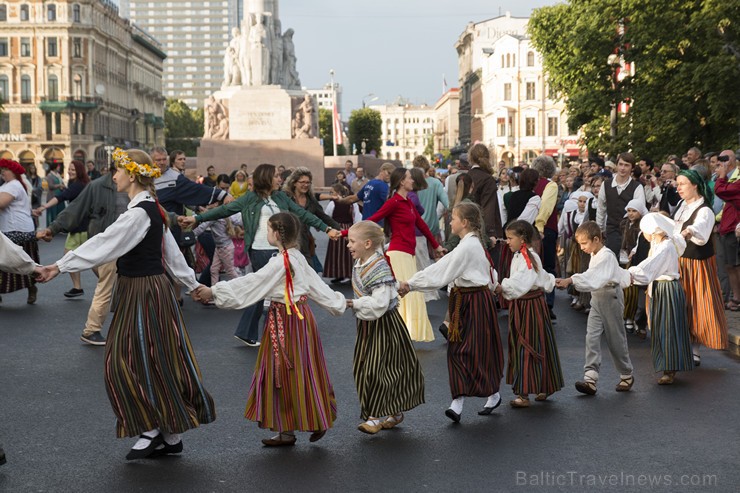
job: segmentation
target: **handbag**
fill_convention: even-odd
[[[183,247],[190,247],[196,244],[196,237],[193,231],[181,231],[180,237],[180,241],[178,242],[178,246]]]

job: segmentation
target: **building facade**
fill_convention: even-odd
[[[0,157],[14,159],[27,166],[37,164],[39,173],[44,174],[43,164],[55,161],[67,164],[73,159],[94,160],[100,167],[108,162],[109,152],[114,146],[146,148],[164,143],[164,98],[162,94],[162,67],[165,54],[155,40],[120,17],[118,7],[106,0],[48,1],[0,1],[0,95],[3,104],[0,119]]]
[[[435,118],[434,123],[434,149],[435,153],[441,153],[449,150],[459,144],[459,116],[460,90],[457,88],[452,88],[445,93],[436,103],[434,107]]]
[[[369,107],[381,113],[382,122],[382,138],[383,144],[379,158],[399,160],[409,166],[415,156],[424,154],[430,140],[434,140],[435,111],[433,107],[424,104],[420,105],[412,105],[401,101],[397,104],[387,105],[374,105]]]
[[[214,0],[192,1],[150,0],[125,0],[121,3],[123,15],[149,33],[163,45],[168,57],[164,65],[164,93],[167,98],[180,99],[194,109],[202,108],[204,100],[213,93],[220,89],[225,79],[224,56],[232,28],[239,27],[243,5],[242,0]]]
[[[333,104],[331,83],[327,83],[322,89],[312,89],[302,88],[314,97],[318,107],[332,111],[333,109]],[[337,106],[337,112],[340,116],[342,113],[342,88],[340,84],[335,83],[335,87]]]
[[[460,119],[460,139],[463,146],[480,140],[488,146],[496,160],[503,160],[509,165],[531,160],[541,153],[546,153],[561,161],[580,156],[579,137],[569,134],[564,100],[555,97],[549,90],[540,55],[531,45],[526,33],[527,18],[515,18],[508,15],[468,25],[456,44],[459,57],[461,88]]]

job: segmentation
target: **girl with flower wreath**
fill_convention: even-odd
[[[192,290],[198,287],[194,272],[189,267],[168,227],[168,217],[157,201],[153,182],[161,173],[148,154],[140,150],[117,151],[112,155],[118,169],[113,179],[119,192],[126,192],[131,200],[126,211],[111,226],[53,264],[44,268],[44,280],[48,281],[62,272],[78,272],[117,259],[118,278],[114,290],[113,317],[106,345],[105,362],[105,380],[107,392],[116,417],[118,438],[140,436],[125,459],[130,460],[181,452],[183,447],[180,435],[189,429],[216,420],[213,400],[202,384],[202,379],[183,320],[183,315],[165,271]]]

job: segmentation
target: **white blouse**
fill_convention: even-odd
[[[531,291],[537,289],[541,289],[547,292],[553,291],[555,284],[555,279],[553,275],[546,272],[542,266],[541,260],[537,254],[529,249],[529,255],[532,263],[534,264],[532,270],[527,267],[526,259],[520,252],[516,252],[513,257],[510,269],[510,276],[501,281],[501,286],[503,290],[503,295],[506,299],[510,300],[518,298]],[[534,265],[537,265],[538,271],[534,271]]]
[[[472,233],[468,233],[461,240],[458,246],[435,263],[413,275],[408,281],[410,289],[425,291],[436,289],[449,284],[460,287],[471,287],[488,286],[493,289],[498,285],[496,270],[490,271],[490,264],[478,237]]]
[[[538,195],[535,195],[529,199],[524,209],[518,218],[514,218],[512,219],[521,220],[533,224],[538,216],[542,201]]]
[[[696,209],[701,207],[694,221],[694,223],[686,228],[692,235],[689,241],[697,245],[702,246],[706,244],[711,238],[712,231],[715,224],[715,216],[713,210],[707,207],[703,207],[705,200],[701,197],[688,205],[685,201],[681,202],[674,216],[676,224],[675,234],[679,234],[684,230],[683,225],[689,219]]]
[[[213,297],[217,307],[229,309],[242,309],[264,299],[284,303],[284,298],[286,277],[284,263],[282,254],[275,254],[265,266],[256,272],[228,281],[219,282],[212,287]],[[308,264],[303,254],[298,249],[290,248],[288,252],[293,272],[293,301],[304,295],[314,301],[333,315],[341,315],[346,309],[346,300],[343,294],[333,291]]]
[[[629,268],[628,270],[631,275],[634,284],[648,286],[648,294],[652,294],[652,283],[655,281],[667,281],[679,279],[680,275],[679,268],[679,258],[680,254],[674,243],[668,237],[662,241],[657,242],[655,241],[651,242],[651,247],[649,256],[638,265]]]
[[[274,246],[270,244],[267,238],[267,227],[270,216],[281,212],[279,208],[272,198],[271,196],[266,200],[263,199],[264,203],[263,207],[260,210],[259,222],[251,248],[255,250],[275,250]]]
[[[627,288],[631,285],[630,275],[628,271],[620,267],[616,257],[613,252],[604,246],[595,254],[592,254],[590,260],[588,268],[584,273],[572,275],[573,286],[579,291],[586,292],[592,292],[611,286],[618,285],[622,288]]]
[[[0,209],[0,231],[6,232],[33,232],[35,228],[31,214],[31,204],[29,196],[21,181],[15,179],[0,185],[0,193],[6,193],[12,196],[13,200],[4,209]]]
[[[151,222],[147,213],[144,209],[135,206],[143,201],[154,201],[147,191],[143,191],[138,194],[129,202],[127,211],[120,215],[116,221],[103,232],[91,238],[75,250],[69,252],[56,262],[61,273],[72,272],[79,272],[115,260],[129,252],[143,240],[150,228]],[[194,272],[187,264],[171,232],[167,230],[164,235],[164,249],[163,253],[166,270],[190,291],[199,286]]]
[[[11,273],[28,275],[33,274],[36,264],[26,252],[19,246],[14,243],[6,236],[0,232],[0,270]]]

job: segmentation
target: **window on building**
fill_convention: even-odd
[[[7,76],[3,75],[0,78],[0,104],[8,103],[9,99],[9,80]],[[8,132],[3,132],[6,133]]]
[[[81,22],[81,8],[79,4],[74,4],[73,9],[73,22],[77,23]]]
[[[516,54],[513,54],[512,57],[512,67],[515,67],[516,65]]]
[[[62,133],[62,113],[60,112],[56,112],[55,114],[54,112],[55,122],[55,134],[59,135],[60,134]]]
[[[31,55],[31,38],[25,37],[20,39],[20,53],[21,57],[30,57]]]
[[[31,77],[28,75],[23,75],[21,78],[21,103],[31,103]]]
[[[512,55],[508,54],[506,56],[506,67],[510,67],[511,65],[511,56]]]
[[[29,21],[30,16],[29,13],[29,6],[28,4],[24,4],[20,6],[20,20],[23,21]]]
[[[10,115],[6,113],[4,113],[0,115],[0,133],[3,134],[9,134],[10,132]]]
[[[58,79],[56,75],[50,75],[48,78],[48,93],[47,93],[49,101],[58,101],[59,94]]]
[[[49,4],[51,5],[47,5],[47,20],[50,21],[56,21],[57,14],[56,9],[56,5],[54,4]]]
[[[506,119],[504,118],[497,118],[497,136],[501,137],[506,136]]]
[[[558,134],[558,117],[548,117],[548,131],[547,135],[550,136],[557,136]]]
[[[525,119],[525,136],[535,136],[535,129],[536,127],[535,122],[535,118],[533,117],[528,117],[526,118]]]
[[[528,100],[532,100],[536,99],[535,84],[534,82],[527,82],[526,85],[526,99]]]
[[[8,38],[0,38],[0,57],[5,57],[9,56],[9,43]]]
[[[82,57],[82,42],[81,38],[73,38],[73,56],[74,58],[78,58]]]
[[[0,22],[4,22],[7,21],[7,6],[3,4],[4,5],[0,5]]]
[[[28,113],[21,113],[21,134],[29,134],[33,133],[32,122],[32,114]]]
[[[503,99],[505,101],[511,101],[512,97],[512,95],[511,91],[512,87],[511,83],[504,83],[503,90],[504,90]]]
[[[47,38],[47,56],[50,57],[57,57],[58,55],[58,47],[57,38],[55,37],[49,37],[51,38]]]
[[[533,67],[535,64],[535,57],[534,52],[531,51],[527,53],[527,66],[529,67]]]

